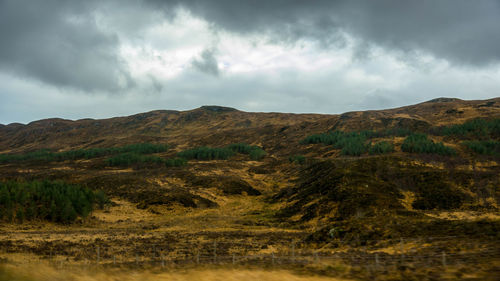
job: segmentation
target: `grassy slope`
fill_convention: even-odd
[[[355,251],[361,241],[404,237],[459,236],[463,237],[431,245],[423,254],[432,252],[434,248],[449,249],[466,238],[471,243],[480,241],[496,250],[498,245],[480,237],[492,238],[498,233],[499,167],[496,158],[474,156],[463,151],[456,140],[433,137],[459,149],[459,157],[441,157],[410,155],[400,152],[399,147],[404,138],[382,139],[396,143],[396,152],[388,156],[339,157],[339,152],[322,145],[298,145],[305,135],[336,129],[354,129],[408,126],[417,129],[435,125],[459,123],[471,118],[500,116],[499,102],[497,98],[493,106],[487,101],[451,101],[426,103],[392,110],[347,113],[342,115],[318,115],[264,114],[202,109],[185,112],[155,112],[105,120],[84,120],[80,121],[48,120],[35,122],[27,126],[11,125],[0,129],[0,151],[28,151],[41,148],[48,148],[64,150],[91,147],[108,147],[140,142],[168,143],[174,149],[154,155],[161,157],[173,157],[179,151],[199,145],[218,146],[244,142],[263,147],[269,154],[261,161],[252,161],[245,155],[238,155],[228,160],[206,161],[191,161],[188,166],[180,168],[155,167],[108,168],[104,158],[41,164],[37,163],[9,164],[0,166],[0,179],[58,179],[104,189],[116,204],[105,211],[96,212],[93,217],[72,226],[65,226],[36,222],[23,225],[7,224],[0,225],[0,248],[19,253],[33,253],[37,256],[47,256],[52,249],[67,257],[81,260],[92,256],[78,249],[99,245],[117,250],[129,250],[123,258],[134,260],[133,249],[150,247],[165,242],[172,247],[171,254],[175,256],[187,247],[190,254],[200,247],[209,247],[216,239],[221,245],[221,254],[267,253],[274,249],[288,250],[291,241],[302,241],[305,247],[321,247],[324,252]],[[412,205],[421,192],[419,188],[426,180],[431,187],[445,182],[453,190],[459,190],[467,195],[458,209],[415,210]],[[262,195],[229,194],[223,190],[241,187],[242,180]],[[295,154],[306,155],[306,166],[289,163],[288,157]],[[373,251],[399,248],[399,241],[373,246]],[[482,261],[480,266],[487,274],[494,263]],[[352,272],[351,277],[370,279],[368,275]],[[329,235],[332,228],[340,229],[338,237]],[[245,247],[230,246],[236,242],[245,243]],[[316,161],[308,171],[303,168]],[[461,250],[472,251],[470,247]]]

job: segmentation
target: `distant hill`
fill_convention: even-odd
[[[92,119],[84,119],[75,121],[56,118],[35,121],[26,125],[15,123],[0,127],[0,152],[12,152],[29,151],[43,148],[59,150],[95,147],[106,147],[141,142],[166,142],[174,146],[185,147],[200,145],[218,146],[232,143],[243,142],[263,145],[267,149],[278,152],[284,144],[296,143],[306,135],[334,130],[362,130],[369,129],[376,130],[400,127],[418,129],[425,129],[434,126],[457,124],[476,117],[491,118],[500,116],[500,98],[485,100],[468,101],[448,98],[441,98],[418,104],[392,109],[349,112],[340,115],[273,113],[260,113],[244,112],[231,108],[216,106],[203,106],[197,109],[186,111],[160,110],[123,117],[96,120]]]

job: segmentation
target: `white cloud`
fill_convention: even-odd
[[[441,96],[448,96],[469,99],[483,99],[499,95],[500,69],[498,65],[479,69],[459,68],[429,54],[420,52],[408,53],[388,50],[375,46],[368,46],[363,56],[359,55],[358,41],[345,33],[345,45],[326,48],[311,40],[301,39],[291,44],[273,41],[269,34],[243,34],[214,29],[209,23],[183,10],[174,18],[164,18],[161,14],[142,11],[139,15],[140,24],[133,26],[120,14],[109,16],[99,9],[96,13],[97,25],[108,34],[117,34],[119,45],[119,57],[127,67],[134,86],[112,95],[103,91],[95,91],[91,94],[73,89],[59,88],[29,79],[23,79],[0,72],[0,123],[22,122],[51,117],[60,117],[74,119],[89,117],[98,118],[132,114],[157,109],[188,109],[207,104],[215,104],[235,107],[243,110],[258,111],[339,113],[347,111],[399,106]],[[205,75],[192,67],[193,60],[199,59],[204,50],[216,50],[212,55],[220,73],[216,76]]]

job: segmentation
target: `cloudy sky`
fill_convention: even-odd
[[[27,122],[43,118],[56,117],[72,119],[120,116],[158,109],[190,109],[209,104],[228,106],[247,111],[260,111],[338,113],[355,110],[387,108],[416,103],[442,96],[466,99],[484,99],[500,96],[500,0],[419,0],[411,1],[389,0],[238,0],[90,0],[86,1],[48,0],[0,0],[0,123]]]

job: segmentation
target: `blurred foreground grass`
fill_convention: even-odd
[[[289,280],[293,281],[310,280],[314,281],[331,280],[345,280],[343,279],[334,279],[326,277],[299,275],[286,270],[234,269],[225,269],[221,268],[213,269],[208,268],[196,269],[183,269],[171,271],[156,272],[146,271],[107,269],[96,270],[70,269],[56,269],[51,266],[41,265],[18,266],[12,265],[0,265],[0,281],[54,281],[58,280],[65,281],[145,281],[153,280],[184,281],[195,281],[199,280],[214,281],[223,280],[254,281],[258,280],[267,281]]]

